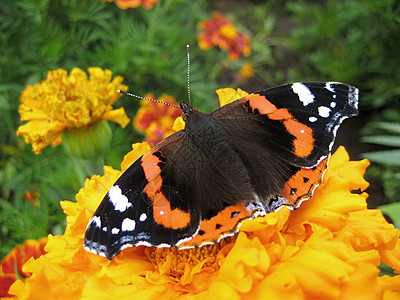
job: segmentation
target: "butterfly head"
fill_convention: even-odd
[[[197,111],[191,105],[184,101],[181,101],[180,103],[180,107],[182,111],[183,115],[182,116],[184,121],[186,122],[188,117],[193,114],[193,113]]]

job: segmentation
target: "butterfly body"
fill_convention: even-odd
[[[175,246],[181,248],[189,248],[218,242],[223,237],[235,234],[243,220],[265,215],[285,205],[293,209],[309,198],[322,179],[337,130],[343,119],[357,114],[358,92],[356,88],[338,83],[330,82],[326,83],[297,83],[274,88],[249,95],[226,105],[209,114],[205,114],[193,108],[185,102],[180,103],[186,128],[170,136],[142,156],[127,169],[110,189],[88,225],[85,240],[85,249],[111,259],[126,247],[141,245],[161,247]]]

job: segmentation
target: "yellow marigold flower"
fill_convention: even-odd
[[[135,129],[145,134],[145,141],[153,146],[159,142],[164,138],[174,132],[172,129],[175,119],[181,115],[181,111],[173,107],[163,104],[143,99],[140,103],[140,107],[138,110],[133,122]],[[174,97],[164,94],[158,98],[158,100],[164,102],[178,106],[178,105]],[[145,98],[156,99],[154,95],[150,93]]]
[[[246,56],[250,55],[251,49],[250,50],[249,40],[247,36],[237,30],[237,28],[233,25],[232,21],[225,17],[221,12],[214,11],[212,19],[201,22],[198,27],[202,32],[198,36],[198,42],[200,49],[207,50],[214,46],[218,46],[222,50],[228,50],[228,58],[233,61],[238,60],[242,55]]]
[[[399,230],[386,222],[379,210],[368,210],[366,204],[367,193],[353,193],[354,189],[364,191],[369,184],[362,178],[369,161],[352,162],[342,146],[332,156],[324,179],[311,198],[294,211],[284,208],[266,216],[243,222],[240,233],[235,237],[224,239],[220,243],[195,249],[178,250],[174,248],[155,248],[140,246],[125,249],[111,261],[83,250],[83,240],[87,224],[106,192],[125,169],[149,148],[147,143],[135,145],[133,151],[126,156],[122,164],[122,172],[105,166],[103,176],[96,175],[86,180],[85,185],[76,196],[76,202],[62,201],[61,205],[67,216],[67,227],[64,236],[49,236],[46,248],[47,254],[26,263],[23,268],[23,272],[32,272],[32,276],[24,281],[18,280],[10,289],[10,294],[17,295],[21,300],[43,295],[56,299],[107,299],[111,297],[121,299],[153,299],[157,297],[164,299],[304,299],[352,299],[356,298],[391,299],[400,297],[400,276],[379,276],[378,266],[382,261],[393,268],[397,275],[400,271],[400,250]],[[230,97],[238,92],[234,90],[220,90],[218,94]]]
[[[16,246],[0,263],[0,297],[4,298],[13,297],[8,292],[11,285],[15,282],[18,277],[24,279],[29,278],[31,274],[22,271],[22,267],[30,258],[36,259],[40,256],[46,253],[44,247],[47,241],[47,238],[43,238],[38,241],[36,240],[29,240],[25,241],[23,245]]]
[[[107,2],[112,2],[114,1],[118,7],[122,9],[135,8],[141,6],[148,10],[152,9],[155,3],[159,1],[157,0],[102,0],[102,2],[109,1]]]
[[[112,79],[112,71],[95,67],[88,68],[90,77],[88,80],[86,72],[78,68],[74,68],[67,77],[67,70],[59,69],[48,72],[47,79],[35,85],[26,87],[21,96],[19,111],[22,121],[28,122],[18,128],[17,135],[24,137],[26,143],[32,144],[33,151],[38,155],[44,147],[50,145],[55,146],[61,143],[61,132],[86,128],[102,120],[114,121],[124,127],[130,122],[123,108],[113,110],[112,106],[121,95],[117,89],[126,91],[128,87],[122,84],[123,79],[120,75]]]

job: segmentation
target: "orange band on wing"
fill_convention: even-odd
[[[190,213],[181,210],[177,208],[173,209],[172,210],[169,202],[161,192],[157,193],[153,199],[153,215],[154,219],[157,224],[162,225],[167,228],[175,229],[179,229],[184,228],[190,225]]]
[[[294,119],[288,119],[283,121],[285,128],[296,138],[293,142],[294,150],[296,155],[300,157],[306,157],[311,154],[314,147],[314,139],[312,133],[312,129]]]
[[[206,242],[216,242],[218,238],[219,238],[225,234],[229,235],[233,235],[236,231],[238,224],[243,220],[250,217],[250,212],[246,208],[245,203],[239,203],[234,206],[229,206],[210,219],[201,221],[199,230],[198,234],[191,239],[185,242],[178,246],[178,248],[183,248],[188,247],[199,246]]]
[[[294,175],[289,179],[281,193],[287,199],[290,204],[297,206],[299,203],[299,201],[310,198],[312,193],[316,186],[317,186],[321,183],[323,175],[327,167],[328,158],[323,159],[315,168],[309,169],[301,169]],[[294,193],[292,193],[292,187],[296,187]]]
[[[144,155],[143,154],[142,160],[142,164],[141,164],[147,180],[149,182],[155,179],[160,174],[161,170],[158,164],[160,162],[159,158],[154,155],[152,154],[154,153],[148,153]]]
[[[246,97],[249,101],[249,103],[252,109],[257,109],[262,114],[267,114],[270,119],[274,120],[281,121],[289,133],[293,135],[295,138],[293,142],[294,153],[300,157],[306,157],[311,154],[314,147],[314,139],[312,133],[312,129],[303,124],[296,120],[288,110],[283,108],[279,109],[267,99],[263,96],[255,94],[253,94]]]
[[[181,210],[177,208],[173,209],[171,208],[170,203],[162,192],[162,183],[161,170],[158,164],[160,162],[159,158],[151,153],[150,153],[142,157],[142,167],[146,178],[148,182],[144,188],[143,191],[153,203],[153,218],[156,223],[167,228],[176,229],[180,229],[189,226],[190,222],[190,213]]]
[[[277,110],[277,107],[274,105],[263,96],[256,94],[251,94],[245,97],[250,101],[250,106],[253,108],[257,108],[261,114],[269,114]]]

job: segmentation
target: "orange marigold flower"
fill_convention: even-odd
[[[61,132],[86,128],[95,123],[105,120],[113,121],[124,127],[130,122],[123,108],[113,110],[112,106],[121,95],[118,90],[126,91],[128,87],[122,84],[123,79],[120,75],[112,79],[112,71],[95,67],[88,68],[90,77],[88,80],[86,72],[78,68],[74,68],[67,77],[67,70],[59,69],[48,72],[47,79],[35,85],[26,87],[21,96],[19,111],[22,121],[28,122],[18,128],[17,135],[24,137],[26,143],[31,144],[34,152],[38,155],[44,147],[50,145],[55,146],[61,143]]]
[[[175,119],[181,115],[181,111],[173,107],[163,104],[143,99],[140,103],[140,107],[138,110],[133,122],[135,128],[139,131],[145,134],[145,141],[153,146],[159,142],[164,138],[174,132],[172,129]],[[157,100],[178,106],[178,105],[174,97],[164,94]],[[156,99],[153,94],[149,93],[145,98]]]
[[[243,64],[238,74],[235,76],[238,83],[242,83],[246,81],[249,78],[254,76],[255,74],[255,72],[251,63],[247,62]]]
[[[135,8],[141,6],[148,10],[152,9],[155,3],[159,1],[157,0],[102,0],[102,2],[109,1],[107,2],[112,2],[114,1],[118,7],[122,9]]]
[[[67,216],[67,227],[64,236],[50,236],[46,248],[49,253],[26,263],[23,268],[24,272],[32,272],[32,276],[24,281],[18,280],[9,291],[24,300],[41,294],[56,299],[70,298],[105,299],[111,297],[121,299],[142,298],[147,299],[159,297],[163,299],[269,299],[303,298],[338,299],[370,298],[376,299],[400,297],[400,276],[379,276],[379,264],[383,262],[393,268],[396,274],[400,272],[400,248],[399,231],[385,221],[380,210],[367,209],[366,203],[367,193],[353,193],[354,189],[364,191],[369,184],[362,178],[369,161],[351,162],[343,146],[333,154],[323,181],[311,198],[294,211],[283,208],[266,216],[244,221],[237,236],[225,239],[217,244],[194,249],[178,250],[174,248],[156,248],[140,246],[125,249],[111,261],[83,250],[83,240],[87,224],[105,194],[124,170],[149,148],[148,143],[134,144],[134,150],[124,157],[121,172],[106,166],[104,176],[96,175],[86,180],[85,185],[76,196],[76,202],[62,201],[61,205]],[[230,90],[218,90],[218,95],[232,99],[246,92]]]
[[[32,258],[36,259],[47,252],[44,249],[48,238],[43,238],[39,240],[29,240],[25,241],[23,245],[19,245],[14,248],[0,263],[0,297],[14,297],[8,293],[10,286],[15,282],[17,278],[25,279],[30,277],[32,273],[23,272],[22,269],[23,264]]]
[[[249,40],[247,36],[237,30],[232,21],[225,17],[221,12],[214,11],[212,19],[201,22],[198,27],[202,32],[198,36],[198,42],[200,49],[207,50],[214,46],[218,46],[222,50],[228,50],[228,58],[233,61],[238,60],[242,55],[246,56],[250,55],[251,49],[250,50]]]

